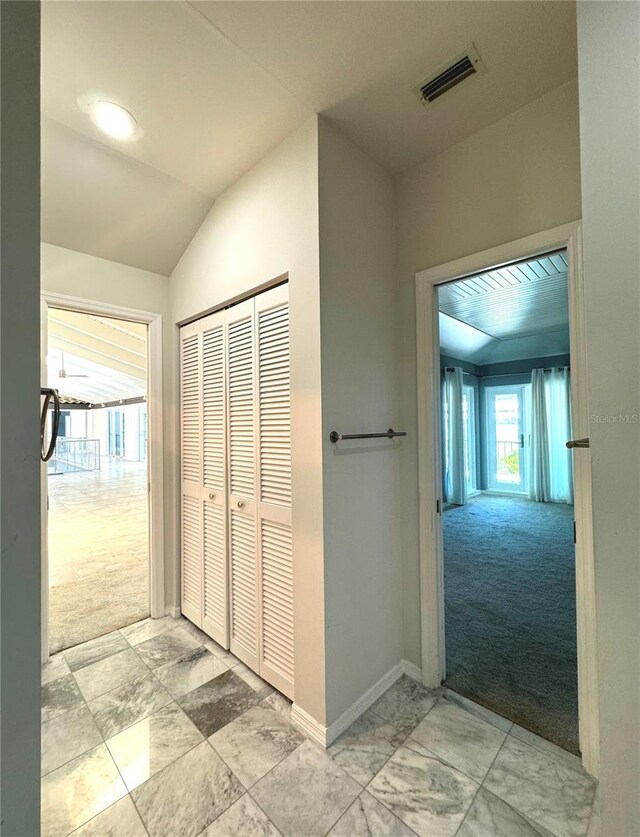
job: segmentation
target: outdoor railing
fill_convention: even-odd
[[[496,441],[497,455],[497,475],[500,480],[517,483],[520,478],[520,445],[514,441]]]
[[[53,458],[49,462],[49,475],[85,471],[100,470],[100,441],[96,439],[79,439],[59,437],[57,441]]]

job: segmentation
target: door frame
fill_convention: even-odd
[[[420,565],[422,672],[423,683],[430,687],[440,687],[445,670],[444,577],[441,515],[442,497],[440,426],[439,339],[437,285],[563,248],[567,248],[573,434],[575,438],[589,437],[588,389],[582,260],[581,222],[570,223],[440,265],[416,273],[419,518],[419,561]],[[591,501],[591,460],[589,451],[577,450],[574,456],[575,516],[577,539],[575,549],[576,577],[579,739],[584,769],[597,778],[599,771],[599,733],[593,533]]]
[[[163,385],[163,323],[161,314],[45,291],[41,291],[41,329],[43,374],[46,374],[46,349],[48,340],[46,315],[49,307],[146,324],[148,328],[147,353],[147,452],[149,515],[149,598],[150,614],[154,619],[165,616],[164,508],[164,476]],[[41,637],[42,663],[46,662],[49,656],[48,603],[49,599],[46,494],[43,499],[42,572],[42,620]],[[43,482],[46,478],[46,472],[43,467]]]

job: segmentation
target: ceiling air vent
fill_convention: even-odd
[[[472,43],[466,50],[425,79],[413,86],[412,90],[422,103],[426,105],[433,103],[441,96],[466,79],[472,76],[482,74],[486,70],[475,47]]]

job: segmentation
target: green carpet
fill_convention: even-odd
[[[470,500],[466,506],[449,508],[443,515],[444,544],[447,686],[568,750],[578,754],[578,721],[575,578],[572,505],[537,503],[525,499],[482,495]]]

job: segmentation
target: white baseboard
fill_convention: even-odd
[[[324,748],[328,747],[327,740],[327,728],[318,722],[294,702],[292,706],[290,719],[292,724],[296,726],[308,737]]]
[[[400,662],[390,670],[361,696],[326,729],[327,747],[344,732],[392,686],[403,675],[403,662]]]
[[[296,704],[292,705],[291,718],[292,723],[299,727],[305,734],[321,746],[327,748],[365,712],[404,674],[417,681],[422,683],[422,673],[420,668],[406,660],[402,660],[381,678],[355,701],[332,723],[327,727],[318,722]]]

